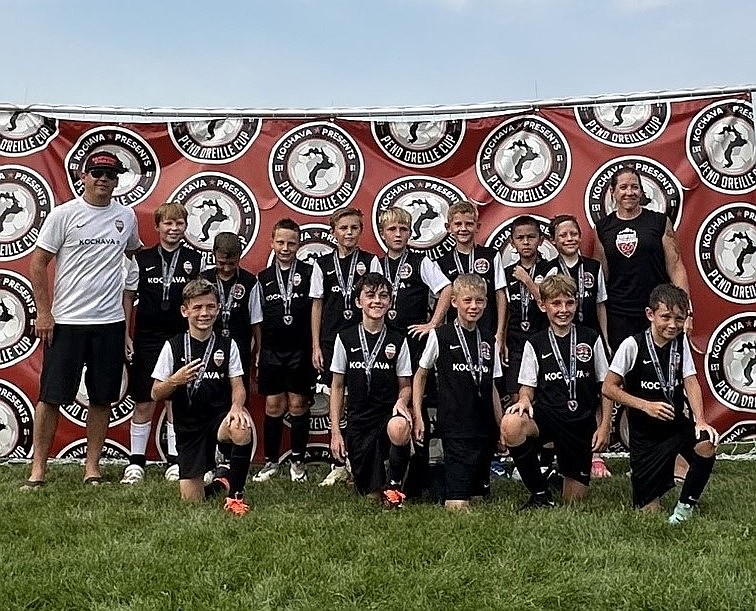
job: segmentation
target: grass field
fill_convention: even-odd
[[[53,464],[46,488],[32,493],[17,492],[29,469],[22,465],[0,465],[0,506],[2,510],[0,609],[146,610],[151,609],[613,609],[756,609],[756,462],[719,461],[697,516],[690,522],[672,529],[662,516],[644,515],[629,509],[629,481],[622,475],[592,484],[592,496],[583,506],[517,514],[516,509],[527,496],[519,483],[497,480],[493,499],[466,515],[450,514],[431,504],[408,505],[401,511],[385,512],[342,487],[327,490],[314,484],[325,471],[311,471],[311,482],[296,485],[281,477],[268,484],[249,484],[247,493],[254,510],[242,519],[223,513],[218,502],[187,506],[178,501],[176,485],[165,483],[158,468],[149,468],[146,484],[129,488],[115,484],[85,489],[80,466]],[[105,477],[115,483],[123,467],[108,465]],[[608,462],[615,474],[625,473],[626,461]],[[674,490],[666,500],[669,508],[676,499]]]

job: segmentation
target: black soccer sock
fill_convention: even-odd
[[[232,444],[229,442],[218,442],[217,446],[218,450],[222,457],[222,463],[227,464],[230,462],[231,455],[232,451]]]
[[[129,464],[133,464],[145,468],[146,464],[146,456],[143,454],[130,454]]]
[[[710,477],[715,461],[715,456],[707,457],[702,457],[694,452],[689,470],[683,484],[679,500],[679,502],[694,505],[698,502]]]
[[[234,497],[236,494],[243,495],[245,485],[249,471],[252,452],[252,443],[241,446],[233,444],[232,449],[230,463],[230,471],[229,478],[230,488],[228,494],[229,497]]]
[[[408,444],[401,446],[396,445],[392,443],[389,452],[389,463],[388,474],[391,485],[400,484],[404,478],[410,458],[410,445]]]
[[[167,454],[166,461],[169,466],[171,466],[178,463],[178,456],[169,454],[168,456]]]
[[[227,493],[228,489],[226,486],[227,481],[225,482],[218,479],[214,479],[209,485],[204,486],[204,495],[206,499],[211,498],[222,493]]]
[[[554,463],[556,455],[555,448],[553,447],[543,447],[540,452],[540,465],[543,467],[550,467]]]
[[[291,428],[291,460],[294,462],[304,462],[305,454],[307,447],[307,443],[309,439],[310,417],[309,410],[305,413],[297,416],[290,416]]]
[[[510,454],[518,470],[522,480],[525,485],[532,494],[537,494],[545,492],[548,486],[547,481],[541,472],[538,455],[539,444],[535,438],[528,437],[523,444],[509,448]]]
[[[277,463],[280,456],[280,448],[283,425],[283,416],[273,416],[266,414],[264,418],[263,430],[264,440],[264,454],[266,462],[270,462]],[[292,423],[292,436],[293,434],[293,421]]]

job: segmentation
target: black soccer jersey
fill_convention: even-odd
[[[575,382],[574,403],[570,403],[571,398],[569,389],[550,342],[548,329],[537,332],[527,340],[525,347],[518,380],[520,384],[534,388],[534,410],[548,410],[564,421],[578,421],[593,418],[600,404],[600,386],[606,375],[608,365],[603,343],[595,330],[576,324],[575,366]],[[570,333],[563,337],[553,335],[564,365],[569,377],[571,358],[571,342]]]
[[[575,322],[601,333],[597,311],[597,304],[607,297],[601,294],[605,290],[603,273],[599,261],[591,258],[581,256],[576,264],[571,267],[565,266],[570,276],[574,279],[580,291],[581,283],[583,288],[582,299],[578,295],[578,310],[575,316]],[[547,261],[546,276],[556,273],[563,274],[564,270],[560,264],[559,256],[553,260]],[[582,268],[582,283],[580,281],[581,266]]]
[[[344,374],[348,400],[347,423],[349,427],[364,428],[372,427],[389,417],[399,395],[398,377],[411,377],[412,373],[408,346],[404,335],[396,329],[386,327],[386,334],[378,349],[371,370],[369,386],[366,371],[366,360],[364,355],[359,332],[361,326],[355,325],[338,333],[331,368],[331,372]],[[372,334],[365,331],[365,337],[368,353],[372,353],[380,337],[380,333]]]
[[[420,363],[424,369],[431,369],[435,364],[438,381],[438,406],[437,410],[438,430],[442,438],[489,438],[495,434],[496,426],[493,410],[493,378],[501,376],[501,366],[494,335],[490,330],[479,327],[481,337],[480,362],[478,354],[476,331],[462,330],[468,349],[473,369],[472,373],[454,324],[450,323],[442,326],[430,332]]]
[[[458,252],[456,248],[446,253],[438,259],[438,263],[443,273],[452,282],[462,273],[476,273],[486,281],[487,287],[487,303],[486,308],[478,324],[482,327],[488,328],[495,333],[497,329],[497,315],[496,290],[504,287],[503,268],[499,253],[493,248],[476,244],[473,253],[474,257],[472,261],[470,255]],[[452,323],[457,317],[457,310],[450,305],[447,315],[447,322]],[[455,258],[455,253],[459,260],[459,267]]]
[[[636,434],[648,439],[664,439],[682,427],[692,425],[692,416],[686,402],[683,383],[684,378],[696,373],[687,337],[681,334],[661,348],[652,342],[663,377],[669,378],[670,360],[674,347],[674,390],[671,401],[666,397],[646,342],[646,332],[625,339],[619,347],[611,363],[610,370],[623,377],[625,391],[632,395],[648,401],[660,401],[670,404],[674,407],[675,417],[673,421],[664,421],[653,417],[638,409],[628,409],[628,420],[630,427],[631,441]]]
[[[138,291],[139,300],[135,315],[135,335],[138,339],[155,340],[161,343],[167,339],[186,329],[186,319],[181,315],[182,293],[183,289],[189,281],[198,277],[201,270],[201,256],[199,252],[181,246],[175,251],[168,252],[157,246],[136,252],[134,257],[137,264],[139,276]],[[176,253],[176,260],[167,295],[167,310],[163,305],[163,272],[165,266],[166,278],[170,275],[170,269],[174,253]]]
[[[259,273],[257,286],[260,293],[260,300],[262,312],[261,335],[261,349],[282,352],[291,352],[311,349],[311,314],[310,283],[313,267],[298,260],[292,282],[292,290],[290,306],[287,314],[277,277],[275,263]],[[285,294],[288,287],[290,269],[281,269],[281,278]]]
[[[518,353],[522,352],[526,340],[536,332],[546,328],[549,324],[546,316],[540,309],[536,301],[525,286],[513,276],[513,271],[519,262],[505,267],[506,289],[508,314],[507,321],[507,346],[510,352]],[[539,258],[534,268],[530,268],[535,282],[540,283],[546,276],[551,266],[550,262]]]
[[[608,295],[607,309],[613,313],[635,316],[642,316],[652,290],[658,285],[670,281],[667,273],[662,242],[666,227],[667,217],[663,214],[643,208],[641,214],[634,219],[624,220],[617,217],[616,213],[609,214],[596,224],[596,231],[605,253],[608,269],[607,291]]]

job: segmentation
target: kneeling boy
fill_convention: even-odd
[[[577,285],[571,277],[559,274],[544,279],[540,286],[539,308],[547,315],[549,327],[534,334],[525,343],[518,379],[520,387],[517,403],[509,407],[501,423],[501,433],[522,478],[531,495],[524,508],[553,506],[547,480],[540,468],[538,453],[543,443],[554,442],[559,470],[564,477],[562,495],[567,502],[584,498],[587,493],[591,470],[592,453],[604,449],[608,442],[611,420],[611,403],[604,402],[598,430],[596,424],[596,413],[600,403],[600,385],[606,376],[608,365],[601,337],[594,329],[573,324],[577,306]]]
[[[356,490],[361,494],[376,498],[380,496],[387,507],[401,508],[405,496],[400,489],[409,460],[412,425],[409,404],[411,397],[411,367],[408,345],[402,333],[387,326],[383,320],[391,303],[392,286],[381,274],[371,272],[365,274],[355,285],[356,303],[362,314],[361,323],[340,331],[336,338],[331,366],[332,378],[330,400],[331,450],[336,460],[343,461],[348,453]],[[348,406],[345,436],[340,431],[339,423],[342,417],[345,386],[348,393]],[[388,485],[386,479],[384,462],[387,456],[389,460]]]
[[[661,509],[660,498],[674,486],[674,467],[676,456],[680,453],[690,466],[675,509],[668,521],[673,525],[689,519],[707,483],[713,469],[718,433],[704,418],[702,395],[691,353],[689,342],[683,331],[688,314],[689,299],[685,291],[673,285],[665,284],[656,287],[651,293],[646,313],[650,326],[646,331],[625,339],[616,351],[602,390],[605,396],[630,408],[628,412],[631,478],[633,506],[655,512]]]
[[[219,301],[217,289],[207,280],[200,278],[187,284],[183,290],[181,312],[188,322],[188,331],[172,338],[165,343],[153,372],[152,398],[156,401],[170,398],[173,402],[174,420],[177,442],[180,493],[183,500],[199,501],[224,487],[227,493],[225,510],[237,515],[244,515],[249,509],[242,499],[251,457],[251,416],[244,406],[246,395],[242,380],[243,370],[236,341],[213,331],[213,325],[218,315]],[[218,441],[233,443],[229,478],[216,479],[209,487],[203,487],[203,474],[213,466],[216,447]]]

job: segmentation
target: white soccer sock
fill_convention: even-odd
[[[135,423],[132,419],[130,427],[130,434],[131,454],[145,455],[152,424],[151,422],[141,423]]]
[[[174,426],[172,422],[166,422],[166,433],[168,456],[177,456],[176,440],[176,436]]]

